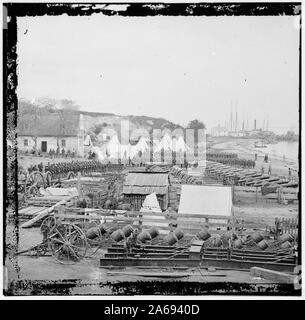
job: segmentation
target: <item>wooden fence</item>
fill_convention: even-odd
[[[55,216],[62,219],[75,221],[84,219],[89,220],[99,220],[106,223],[113,224],[119,228],[126,224],[130,224],[140,229],[147,229],[151,226],[156,225],[156,227],[159,231],[163,230],[169,232],[177,228],[182,229],[186,235],[194,235],[204,228],[208,228],[211,234],[220,234],[227,230],[232,230],[237,232],[252,228],[262,230],[262,231],[267,229],[266,224],[259,223],[259,218],[257,218],[257,222],[253,223],[253,218],[249,221],[237,219],[233,216],[207,215],[197,214],[179,214],[171,213],[167,215],[164,213],[141,212],[117,210],[91,209],[75,208],[69,208],[65,207],[61,212],[56,212]]]
[[[298,219],[296,218],[290,218],[292,219],[284,218],[276,218],[275,220],[276,236],[278,236],[282,234],[288,233],[295,237],[295,239],[298,235],[298,226],[299,228]]]

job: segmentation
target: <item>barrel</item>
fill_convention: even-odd
[[[206,240],[211,237],[211,236],[207,229],[204,229],[200,231],[197,235],[197,237],[201,240]]]
[[[176,229],[174,232],[174,233],[179,241],[181,239],[184,237],[184,234],[182,230],[180,229]]]
[[[233,246],[238,249],[241,249],[243,247],[243,243],[241,239],[238,239],[234,241]]]
[[[264,240],[261,240],[261,241],[257,243],[258,247],[262,249],[263,250],[264,250],[268,247],[268,243]]]
[[[107,231],[108,230],[105,224],[100,224],[98,227],[99,230],[101,235],[105,234]]]
[[[258,243],[262,241],[263,239],[263,237],[260,233],[256,232],[251,235],[251,239],[256,243]]]
[[[170,245],[171,245],[175,244],[178,240],[178,239],[174,232],[170,232],[165,238],[165,241]]]
[[[284,233],[286,234],[282,234],[279,238],[280,242],[284,243],[285,242],[287,241],[292,242],[294,239],[292,235],[288,233]]]
[[[118,242],[124,239],[124,234],[122,230],[120,229],[119,229],[115,231],[111,234],[111,238],[115,241]]]
[[[137,238],[139,241],[144,243],[144,242],[152,239],[151,235],[150,234],[147,230],[143,230],[138,236]]]
[[[86,232],[86,234],[85,234],[87,239],[93,239],[99,237],[101,233],[100,232],[98,227],[91,227],[93,228],[89,228]]]
[[[288,241],[286,241],[282,243],[281,246],[282,249],[287,249],[291,247],[292,246],[290,242]]]
[[[154,227],[151,227],[148,231],[152,239],[153,239],[159,235],[159,231]]]
[[[133,231],[133,230],[132,226],[128,224],[129,225],[127,225],[122,228],[122,232],[123,232],[125,237],[129,237],[130,235]]]

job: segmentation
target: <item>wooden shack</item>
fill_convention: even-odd
[[[129,172],[126,178],[125,182],[123,186],[123,193],[125,202],[127,202],[131,204],[134,210],[139,211],[147,195],[154,193],[156,193],[157,198],[161,209],[166,210],[168,206],[168,201],[169,177],[168,173],[150,172]]]

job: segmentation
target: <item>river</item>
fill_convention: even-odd
[[[272,156],[280,157],[284,158],[284,157],[288,160],[296,161],[298,160],[299,144],[298,142],[288,142],[284,141],[276,144],[271,144],[267,145],[267,148],[264,148],[265,152],[271,155]]]
[[[272,158],[280,160],[289,161],[296,163],[298,162],[298,152],[299,142],[287,142],[285,141],[274,144],[267,144],[267,148],[255,148],[254,145],[255,140],[238,139],[232,140],[214,145],[213,148],[218,149],[234,152],[243,152],[254,155],[256,153],[259,155],[263,155],[268,154]]]

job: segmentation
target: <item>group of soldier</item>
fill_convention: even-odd
[[[85,172],[99,170],[106,166],[104,165],[98,161],[92,160],[78,161],[80,160],[72,161],[74,160],[67,162],[49,163],[45,166],[45,171],[47,172],[48,171],[52,173],[50,174],[56,174],[63,173],[65,174],[69,172],[77,173],[78,172]]]
[[[223,164],[237,167],[248,168],[254,168],[255,166],[255,161],[251,160],[243,159],[239,159],[221,158],[217,158],[212,160]]]
[[[58,146],[57,149],[50,149],[48,153],[51,158],[56,157],[60,157],[58,156],[65,157],[69,157],[73,158],[76,157],[76,152],[74,148],[72,151],[69,149],[66,151],[63,147],[60,151],[60,149]]]
[[[220,152],[207,152],[206,155],[207,160],[212,160],[216,158],[219,159],[219,158],[228,159],[236,159],[238,158],[238,154],[234,153]]]

